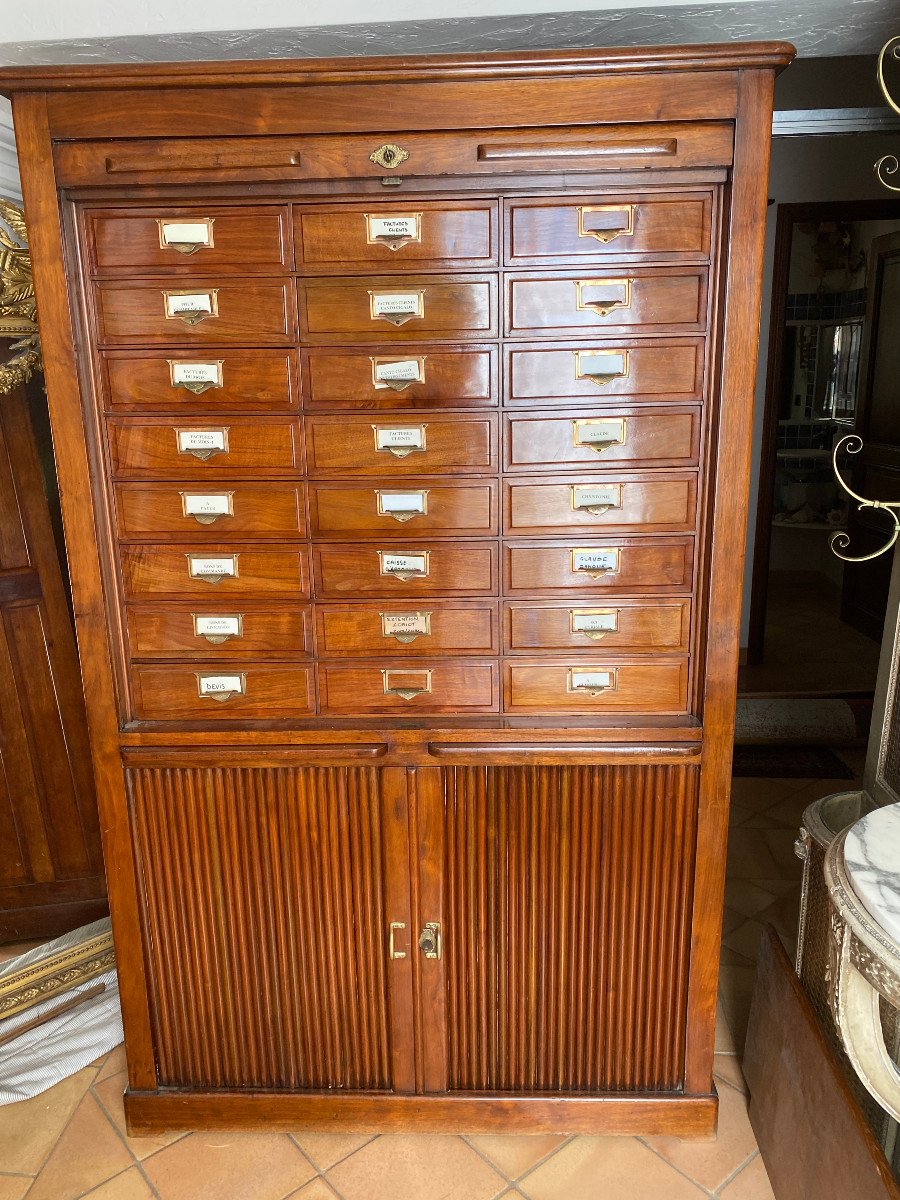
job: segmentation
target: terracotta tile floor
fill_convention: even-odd
[[[715,1141],[692,1143],[672,1139],[589,1136],[442,1136],[243,1133],[175,1135],[150,1139],[127,1138],[120,1096],[126,1080],[122,1047],[37,1098],[0,1109],[0,1200],[177,1200],[523,1200],[702,1200],[774,1200],[750,1125],[740,1061],[754,977],[754,961],[762,926],[771,920],[793,952],[801,870],[792,848],[803,808],[816,797],[854,786],[847,781],[738,779],[734,787],[715,1067],[720,1099],[719,1133]],[[25,946],[0,947],[0,960],[23,951]]]

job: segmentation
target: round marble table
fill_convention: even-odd
[[[825,857],[825,876],[832,907],[830,955],[828,980],[829,998],[841,1040],[854,1069],[869,1092],[894,1119],[900,1121],[900,1071],[885,1041],[881,1012],[881,998],[900,1010],[900,804],[880,808],[860,819],[832,842]]]

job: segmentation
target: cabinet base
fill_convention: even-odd
[[[718,1095],[594,1095],[589,1097],[549,1095],[525,1096],[418,1095],[261,1092],[195,1092],[175,1091],[139,1092],[128,1090],[124,1098],[129,1135],[138,1136],[181,1130],[271,1128],[371,1132],[539,1133],[546,1132],[675,1136],[685,1138],[707,1138],[716,1135]]]

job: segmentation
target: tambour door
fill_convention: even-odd
[[[429,1031],[421,1052],[425,1091],[535,1093],[677,1092],[683,1084],[687,977],[699,769],[684,765],[586,766],[476,766],[419,769],[417,773],[418,889],[416,971]]]
[[[161,1087],[320,1090],[413,1091],[414,1081],[410,1001],[412,954],[409,908],[406,771],[367,764],[383,747],[366,744],[335,748],[329,763],[351,762],[347,766],[132,766],[126,771],[158,1081]]]

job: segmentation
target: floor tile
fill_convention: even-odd
[[[154,1200],[153,1193],[138,1167],[132,1167],[87,1194],[83,1200]]]
[[[580,1136],[575,1138],[518,1184],[520,1190],[531,1200],[619,1200],[700,1200],[704,1193],[655,1153],[635,1138]]]
[[[765,879],[799,880],[802,870],[800,863],[793,854],[793,838],[790,830],[753,829],[742,826],[732,830],[729,835],[727,857],[727,874],[730,878],[757,881]],[[784,845],[785,834],[788,844]]]
[[[771,923],[783,941],[795,939],[798,931],[801,900],[801,889],[799,885],[775,900],[759,914],[757,919],[764,924]]]
[[[325,1171],[361,1148],[374,1138],[372,1134],[361,1134],[296,1133],[290,1135],[294,1141],[319,1170]]]
[[[720,1192],[721,1200],[775,1200],[775,1196],[768,1178],[762,1158],[758,1155]]]
[[[72,1200],[133,1165],[133,1159],[111,1125],[94,1096],[89,1091],[81,1101],[46,1163],[38,1175],[29,1196],[31,1200]]]
[[[811,780],[801,778],[797,779],[747,777],[734,777],[731,782],[731,801],[742,808],[751,810],[755,813],[761,812],[805,787]]]
[[[756,973],[755,968],[727,966],[723,965],[720,970],[719,994],[723,1009],[737,1052],[742,1053],[745,1040],[751,1002]]]
[[[489,1200],[505,1189],[503,1178],[458,1136],[387,1135],[376,1139],[328,1172],[328,1178],[345,1200]]]
[[[87,1067],[34,1098],[3,1107],[0,1125],[0,1162],[7,1171],[35,1174],[41,1167],[96,1075],[96,1068]]]
[[[30,1176],[6,1176],[0,1175],[0,1200],[22,1200],[34,1180]]]
[[[715,1038],[715,1053],[732,1055],[737,1053],[737,1049],[721,1000],[719,1000],[717,1007],[717,1016]]]
[[[109,1077],[118,1073],[126,1069],[126,1061],[124,1045],[120,1045],[111,1050],[98,1072],[95,1083],[101,1082]]]
[[[263,1133],[223,1133],[190,1134],[144,1160],[143,1168],[162,1200],[245,1200],[281,1200],[314,1177],[316,1171],[286,1135]]]
[[[646,1143],[669,1162],[705,1188],[714,1192],[756,1151],[756,1139],[749,1121],[746,1096],[731,1088],[722,1088],[719,1092],[718,1132],[715,1139],[707,1142],[683,1141],[676,1138],[647,1138]]]
[[[757,960],[760,945],[764,930],[764,926],[758,919],[743,920],[743,923],[723,937],[723,945],[752,963]]]
[[[723,937],[731,932],[743,923],[747,919],[744,914],[725,906],[723,913],[722,929]]]
[[[729,827],[736,827],[741,825],[755,814],[753,810],[736,803],[732,800],[729,811]]]
[[[720,949],[720,963],[723,965],[734,966],[753,967],[754,963],[744,955],[737,952],[728,946],[723,945]]]
[[[493,1164],[510,1180],[515,1180],[530,1170],[539,1162],[561,1146],[566,1141],[566,1135],[551,1135],[470,1135],[466,1140]]]
[[[317,1177],[290,1195],[286,1200],[336,1200],[337,1194],[322,1177]]]
[[[725,1082],[743,1093],[747,1095],[748,1089],[743,1074],[738,1056],[718,1053],[714,1057],[714,1074],[717,1079]]]
[[[175,1142],[186,1134],[180,1132],[135,1138],[129,1138],[127,1134],[123,1100],[123,1095],[127,1082],[127,1072],[123,1070],[94,1085],[93,1091],[106,1111],[133,1155],[140,1161]]]
[[[727,879],[725,885],[725,904],[731,909],[740,913],[746,918],[752,917],[773,903],[778,894],[762,887],[752,880],[734,879]]]

